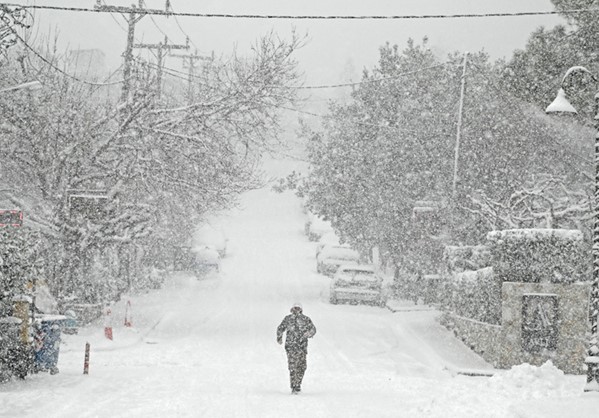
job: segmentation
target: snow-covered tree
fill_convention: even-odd
[[[410,247],[425,257],[422,239],[428,240],[431,258],[443,233],[452,232],[444,240],[479,243],[484,237],[489,227],[468,216],[473,191],[481,191],[499,202],[521,189],[529,174],[539,173],[572,178],[573,156],[583,147],[580,133],[572,135],[569,142],[564,141],[564,131],[541,112],[510,95],[501,81],[502,63],[492,64],[484,53],[469,54],[468,60],[455,193],[452,189],[455,165],[454,154],[463,60],[463,54],[452,54],[443,62],[429,49],[426,40],[420,45],[410,41],[405,50],[387,44],[381,48],[379,63],[373,70],[364,73],[362,84],[355,88],[350,104],[332,104],[324,132],[309,133],[311,172],[306,184],[309,206],[314,212],[323,216],[352,243],[370,247],[378,244],[396,255],[408,254]],[[423,232],[414,218],[414,211],[424,200],[446,221],[433,232]]]
[[[592,195],[583,188],[573,189],[563,178],[540,174],[533,176],[519,189],[515,191],[503,201],[494,201],[483,193],[471,195],[472,204],[467,210],[478,215],[488,223],[490,229],[548,228],[578,229],[586,232],[590,237],[590,221],[592,217]]]
[[[599,4],[598,0],[551,0],[557,11],[586,10],[582,13],[562,13],[567,23],[563,25],[558,25],[551,29],[540,27],[531,34],[524,50],[517,50],[507,64],[504,73],[507,87],[512,94],[543,109],[554,99],[566,70],[574,65],[582,65],[597,74],[599,67],[599,56],[596,52],[596,46],[599,42],[599,24],[597,8]],[[590,82],[588,76],[577,74],[567,80],[566,91],[571,102],[580,113],[579,121],[591,124],[594,112],[592,99],[596,89],[595,82],[579,83],[581,77]]]
[[[31,57],[29,71],[42,81],[44,88],[33,94],[21,94],[0,98],[1,115],[0,154],[4,184],[10,185],[9,198],[29,207],[44,208],[32,213],[59,242],[54,259],[61,275],[53,280],[63,292],[72,291],[92,302],[102,297],[95,291],[101,287],[90,273],[100,259],[107,259],[117,266],[103,278],[115,282],[107,286],[120,291],[131,284],[132,275],[141,273],[133,268],[141,258],[148,262],[171,251],[169,245],[189,238],[194,226],[210,212],[234,205],[239,193],[257,186],[256,163],[261,153],[268,149],[277,138],[278,108],[293,100],[297,76],[292,55],[300,43],[295,37],[289,42],[270,36],[259,41],[249,58],[234,56],[226,61],[214,62],[206,72],[207,78],[199,81],[193,104],[181,97],[178,105],[155,101],[151,78],[136,78],[128,103],[116,104],[104,99],[97,87],[82,84]],[[19,74],[7,67],[6,73]]]

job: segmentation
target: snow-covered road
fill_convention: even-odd
[[[491,378],[454,375],[445,366],[480,368],[488,366],[434,322],[435,311],[394,313],[384,308],[328,304],[328,279],[315,273],[314,245],[302,233],[304,219],[298,199],[290,193],[277,194],[266,188],[244,195],[241,207],[220,219],[229,237],[228,251],[219,275],[199,281],[186,275],[171,276],[164,288],[141,295],[132,295],[133,328],[122,327],[126,299],[114,306],[114,341],[104,340],[102,322],[83,328],[77,336],[65,336],[61,350],[58,375],[41,374],[0,385],[0,417],[344,417],[597,417],[599,397],[582,393],[584,376],[564,376],[550,364],[537,369],[524,365]],[[318,330],[309,347],[308,367],[301,396],[290,396],[284,349],[275,342],[275,328],[295,301],[303,302],[304,313],[312,318]],[[85,341],[91,342],[90,375],[82,375]],[[279,170],[285,162],[270,167]]]

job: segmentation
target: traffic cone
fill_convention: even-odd
[[[112,325],[111,310],[109,307],[106,311],[105,318],[105,324],[104,333],[106,338],[110,340],[113,340],[112,329]]]
[[[130,327],[132,326],[131,309],[131,303],[129,300],[126,305],[126,309],[125,316],[124,324],[126,327]]]

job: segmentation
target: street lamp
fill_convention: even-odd
[[[599,92],[595,94],[595,115],[594,119],[595,129],[595,152],[594,150],[595,174],[594,213],[593,212],[594,221],[592,233],[592,249],[593,271],[589,307],[589,316],[591,327],[591,333],[587,355],[585,359],[585,363],[587,367],[587,381],[584,392],[599,392],[599,339],[598,332],[599,310]],[[565,80],[574,73],[579,72],[589,74],[594,81],[599,81],[591,72],[584,67],[580,66],[576,66],[568,69],[562,80],[560,89],[556,98],[546,109],[546,113],[566,112],[567,113],[577,113],[575,108],[568,102],[563,87]]]

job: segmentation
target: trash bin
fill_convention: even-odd
[[[66,317],[62,315],[44,315],[36,318],[36,328],[34,346],[35,353],[34,360],[34,366],[36,371],[48,371],[52,374],[58,374],[58,366],[57,368],[61,336],[61,328],[66,320]]]

